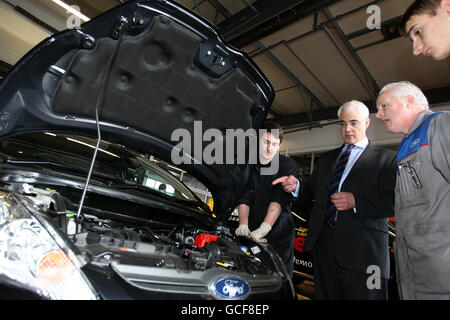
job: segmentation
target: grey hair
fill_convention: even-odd
[[[415,104],[423,109],[429,109],[429,103],[426,97],[421,90],[417,86],[412,83],[408,81],[402,81],[388,84],[383,87],[380,91],[380,95],[387,90],[391,90],[393,96],[400,98],[405,98],[409,96],[413,96]]]
[[[369,110],[365,104],[357,100],[351,100],[351,101],[344,103],[339,109],[337,113],[339,119],[341,114],[344,111],[352,111],[356,109],[364,119],[368,118],[369,116]]]

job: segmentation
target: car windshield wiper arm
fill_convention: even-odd
[[[119,183],[114,183],[110,184],[110,187],[121,189],[133,189],[140,190],[151,193],[159,195],[170,198],[173,198],[163,193],[147,187],[145,186],[124,180],[123,182]]]
[[[140,190],[154,194],[177,202],[190,203],[196,202],[195,200],[185,199],[181,199],[164,193],[145,186],[131,182],[129,182],[125,180],[123,183],[114,183],[110,185],[111,187],[121,189],[133,189]]]
[[[132,189],[137,190],[156,195],[163,198],[181,203],[188,203],[190,204],[198,202],[194,200],[182,199],[168,195],[153,189],[147,187],[124,179],[118,176],[110,175],[94,171],[92,175],[101,177],[109,180],[108,186],[113,188],[120,189]],[[34,165],[51,166],[58,167],[62,169],[70,170],[79,172],[87,175],[88,169],[76,166],[73,166],[52,161],[45,160],[7,159],[6,158],[5,162],[10,164],[21,165]]]
[[[52,166],[57,167],[68,170],[76,171],[80,173],[87,174],[88,169],[83,167],[73,166],[57,162],[45,160],[30,160],[6,159],[5,162],[10,164],[23,165],[35,165]],[[109,180],[122,182],[124,180],[117,176],[107,174],[94,171],[92,174]]]

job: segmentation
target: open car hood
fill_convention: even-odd
[[[247,183],[251,167],[250,163],[204,163],[201,151],[211,142],[200,134],[211,128],[222,133],[219,140],[224,148],[229,137],[225,135],[226,129],[260,129],[274,97],[273,89],[259,69],[244,53],[226,45],[213,25],[177,4],[169,1],[130,1],[111,10],[82,25],[79,29],[66,30],[43,41],[18,62],[0,85],[0,136],[4,137],[27,132],[50,131],[98,136],[97,121],[102,139],[129,146],[137,150],[154,155],[172,163],[174,146],[184,160],[179,166],[195,176],[210,189],[215,199],[214,212],[223,216],[233,210]],[[178,133],[190,133],[192,149],[184,147],[189,143]],[[193,143],[200,141],[202,149]],[[222,159],[227,159],[227,149]]]

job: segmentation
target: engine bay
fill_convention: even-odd
[[[204,271],[216,268],[233,272],[243,272],[253,276],[271,274],[275,267],[270,263],[266,262],[272,260],[263,258],[268,252],[253,242],[248,241],[248,245],[238,245],[228,228],[218,225],[214,228],[204,229],[194,224],[184,223],[172,224],[149,220],[144,223],[144,219],[129,217],[129,223],[123,212],[115,213],[100,208],[84,207],[82,217],[77,219],[75,212],[77,206],[69,199],[54,189],[37,187],[27,184],[23,184],[21,193],[25,195],[50,216],[59,229],[67,236],[92,265],[102,268],[109,268],[113,262],[123,265],[183,271]]]
[[[148,227],[129,228],[125,227],[105,227],[104,222],[100,225],[91,223],[87,229],[85,222],[80,228],[84,231],[73,236],[74,243],[81,251],[89,254],[93,263],[97,265],[107,265],[116,260],[123,264],[170,269],[204,271],[216,267],[232,270],[244,271],[253,275],[260,274],[265,274],[270,270],[250,251],[261,252],[257,246],[251,248],[240,246],[227,239],[229,236],[219,231],[212,231],[198,230],[191,226],[177,226],[170,232],[157,232]]]

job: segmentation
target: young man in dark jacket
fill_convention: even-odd
[[[269,243],[280,256],[292,278],[293,271],[293,262],[294,256],[293,245],[295,234],[295,229],[293,219],[291,213],[291,207],[293,196],[289,193],[284,192],[280,186],[273,186],[272,183],[275,179],[285,175],[291,175],[298,176],[298,167],[295,161],[279,154],[279,150],[283,137],[281,127],[276,123],[271,122],[263,128],[268,131],[260,135],[259,144],[259,164],[257,165],[249,183],[249,187],[241,199],[238,207],[239,221],[239,227],[235,230],[236,235],[251,238],[255,241],[261,243]],[[278,168],[275,172],[264,170],[273,165],[275,161]]]

